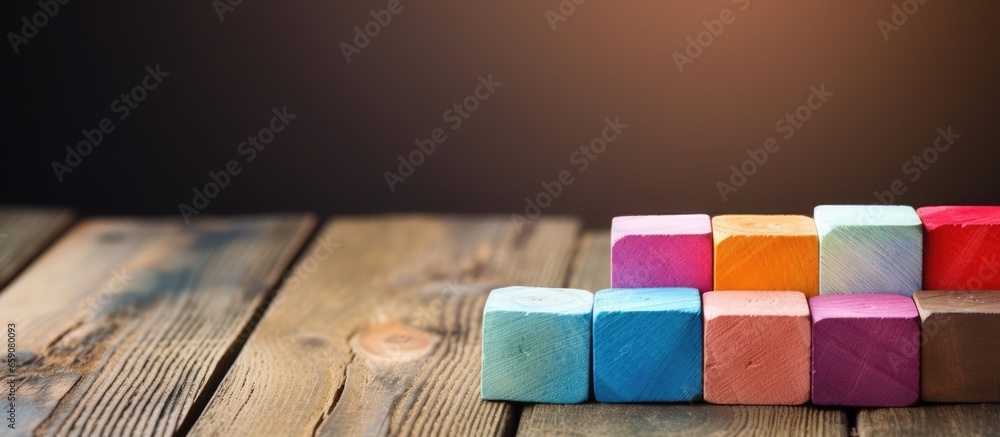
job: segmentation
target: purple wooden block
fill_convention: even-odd
[[[913,300],[909,296],[878,294],[848,294],[844,295],[823,295],[810,298],[809,304],[812,315],[812,403],[819,405],[874,407],[899,407],[913,404],[919,400],[920,333],[919,316]]]
[[[713,243],[710,217],[703,214],[685,215],[635,216],[614,217],[612,224],[611,277],[612,288],[658,288],[677,287],[696,288],[701,292],[712,291]]]

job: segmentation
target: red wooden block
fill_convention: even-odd
[[[917,212],[924,224],[925,229],[924,248],[924,289],[933,290],[965,290],[1000,289],[1000,206],[938,206],[920,208]]]

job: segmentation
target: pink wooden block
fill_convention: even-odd
[[[636,216],[614,217],[612,224],[611,282],[613,288],[648,288],[681,287],[695,288],[702,292],[712,290],[713,245],[711,223],[709,216],[702,214],[684,215]]]
[[[706,401],[719,404],[797,405],[808,402],[810,393],[810,324],[808,304],[803,293],[788,291],[721,291],[703,293],[704,331],[704,397]]]
[[[812,399],[814,404],[865,407],[898,407],[911,405],[919,401],[920,381],[920,327],[917,307],[909,296],[882,294],[841,295],[824,295],[810,298],[809,304],[812,315]]]

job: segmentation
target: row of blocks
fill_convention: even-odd
[[[815,207],[814,218],[792,215],[724,215],[711,218],[702,214],[616,217],[612,222],[611,287],[619,288],[691,287],[703,292],[713,290],[796,290],[811,296],[833,294],[896,294],[909,295],[918,290],[963,290],[1000,289],[1000,206],[944,206],[915,209],[908,206],[863,205],[828,205]]]
[[[918,401],[947,402],[1000,402],[1000,291],[918,291],[911,297],[889,294],[855,294],[806,297],[801,291],[720,291],[701,293],[694,288],[608,289],[593,294],[585,290],[530,287],[507,287],[490,292],[483,318],[481,395],[483,399],[548,403],[578,403],[593,398],[600,402],[688,402],[702,399],[719,404],[797,405],[811,401],[817,405],[872,407],[908,406]]]

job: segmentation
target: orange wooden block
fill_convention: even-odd
[[[725,291],[703,293],[704,335],[704,399],[708,402],[722,404],[796,405],[806,403],[810,398],[811,326],[808,303],[803,293],[786,291]]]
[[[807,296],[818,296],[819,280],[819,252],[818,235],[813,219],[805,216],[791,215],[723,215],[712,218],[714,246],[714,290],[755,290],[772,291],[789,290],[802,292]]]

